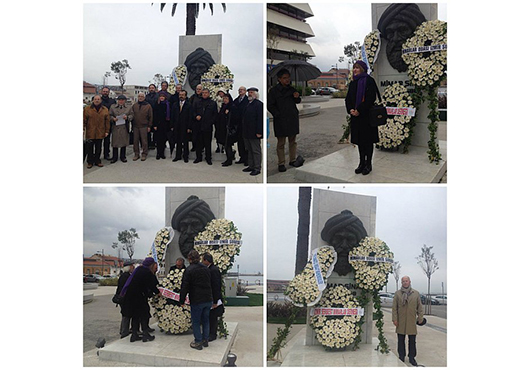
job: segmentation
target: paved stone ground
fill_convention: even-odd
[[[346,123],[346,112],[343,99],[332,99],[328,102],[317,102],[321,107],[320,113],[315,116],[300,118],[300,135],[297,136],[298,152],[308,162],[332,153],[342,149],[348,144],[339,144],[338,142],[343,133],[342,124]],[[271,121],[269,137],[266,142],[267,146],[267,182],[295,183],[299,181],[294,178],[294,167],[287,166],[287,171],[281,174],[278,170],[276,148],[276,139],[274,136],[273,125]],[[439,138],[442,140],[446,140],[445,126],[441,127]],[[440,182],[447,183],[447,175],[445,174]],[[286,155],[286,161],[290,160]]]

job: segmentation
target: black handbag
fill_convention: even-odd
[[[376,127],[384,125],[387,123],[388,113],[387,115],[386,107],[382,105],[382,100],[378,89],[376,85],[376,92],[379,100],[379,104],[375,104],[370,108],[369,113],[369,122],[372,127]]]

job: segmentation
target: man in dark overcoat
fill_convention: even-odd
[[[278,167],[280,172],[286,171],[285,162],[285,142],[287,137],[289,142],[289,164],[292,166],[299,166],[296,161],[297,155],[297,150],[296,135],[299,134],[299,112],[296,105],[301,102],[300,96],[294,87],[290,85],[290,72],[286,69],[281,69],[277,74],[278,82],[280,82],[269,90],[267,102],[267,109],[273,116],[273,121],[274,133],[278,141],[277,145]]]
[[[110,112],[110,108],[112,105],[117,103],[115,99],[109,97],[110,90],[108,87],[104,86],[101,90],[102,105],[106,107]],[[111,120],[111,129],[108,136],[104,138],[103,145],[103,149],[104,159],[111,160],[110,153],[110,148],[112,128],[114,124]]]
[[[243,134],[248,157],[248,162],[249,166],[242,171],[249,172],[252,177],[261,173],[261,140],[263,136],[263,103],[258,98],[258,89],[254,87],[248,88],[248,96],[249,102],[243,114],[242,120]]]
[[[237,164],[243,164],[248,165],[247,158],[247,152],[244,143],[242,124],[242,116],[245,109],[248,104],[248,98],[246,94],[247,90],[244,86],[240,86],[238,90],[239,95],[233,102],[232,114],[231,116],[230,125],[236,129],[237,135],[237,142],[238,152],[240,157],[239,161],[235,162]]]
[[[148,93],[145,97],[145,101],[146,101],[150,104],[153,111],[154,113],[155,108],[158,103],[159,94],[156,92],[157,88],[154,84],[150,84],[148,88]],[[155,149],[154,133],[149,131],[148,136],[148,148],[151,149]]]
[[[213,302],[212,308],[210,311],[210,316],[209,323],[210,327],[209,334],[209,341],[214,341],[217,337],[217,330],[219,317],[223,316],[224,310],[223,300],[222,293],[222,276],[220,271],[218,267],[214,263],[212,255],[209,253],[204,253],[202,257],[202,263],[208,268],[210,272],[212,292]]]
[[[194,163],[198,163],[202,161],[202,151],[204,150],[205,154],[205,158],[208,165],[212,165],[212,160],[211,145],[213,128],[217,115],[217,105],[210,97],[210,91],[207,89],[203,89],[201,93],[202,95],[201,100],[196,103],[194,114],[196,120],[193,127],[193,134],[195,139],[196,157]]]
[[[172,123],[174,141],[176,144],[176,154],[173,160],[174,162],[183,158],[187,164],[189,157],[189,137],[192,131],[192,109],[191,104],[187,98],[187,91],[183,90],[179,92],[179,102],[173,104],[171,116],[171,125]]]

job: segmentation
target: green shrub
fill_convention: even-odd
[[[346,90],[342,91],[341,91],[333,93],[333,98],[346,98],[347,92]]]
[[[99,281],[99,285],[102,286],[117,286],[118,284],[118,277],[114,277],[116,278],[107,278]]]
[[[295,306],[290,302],[267,302],[267,318],[288,318],[292,311]],[[296,318],[305,318],[306,314],[306,309],[301,309],[298,314]]]
[[[302,86],[295,86],[296,89],[299,94],[305,96],[310,96],[312,92],[312,91],[311,87],[305,87],[303,95],[302,92]]]

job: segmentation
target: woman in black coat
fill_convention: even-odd
[[[156,159],[165,159],[165,153],[166,143],[171,136],[171,130],[170,113],[171,113],[169,100],[168,98],[168,94],[160,90],[158,103],[156,104],[153,115],[153,127],[157,151]],[[173,147],[171,138],[170,143],[170,148]]]
[[[227,128],[228,124],[233,101],[232,97],[228,94],[224,94],[222,98],[222,103],[220,107],[216,118],[215,125],[215,137],[217,144],[218,148],[226,147],[227,144],[226,141]]]
[[[353,78],[349,85],[348,91],[345,102],[347,111],[351,118],[350,124],[351,142],[358,146],[360,161],[359,166],[355,169],[355,173],[366,175],[370,173],[372,169],[373,144],[379,142],[378,131],[378,127],[373,127],[370,125],[369,114],[370,108],[374,105],[376,98],[376,91],[377,87],[374,79],[366,73],[368,68],[364,62],[359,60],[353,65]]]
[[[158,283],[155,273],[157,270],[157,265],[152,257],[148,257],[143,261],[142,265],[135,269],[125,284],[121,291],[120,295],[124,297],[124,303],[122,306],[122,315],[132,318],[132,334],[130,340],[132,342],[140,339],[139,330],[141,324],[143,335],[142,342],[154,340],[154,336],[149,334],[150,329],[148,326],[149,318],[151,317],[148,299],[160,292],[157,287]]]

